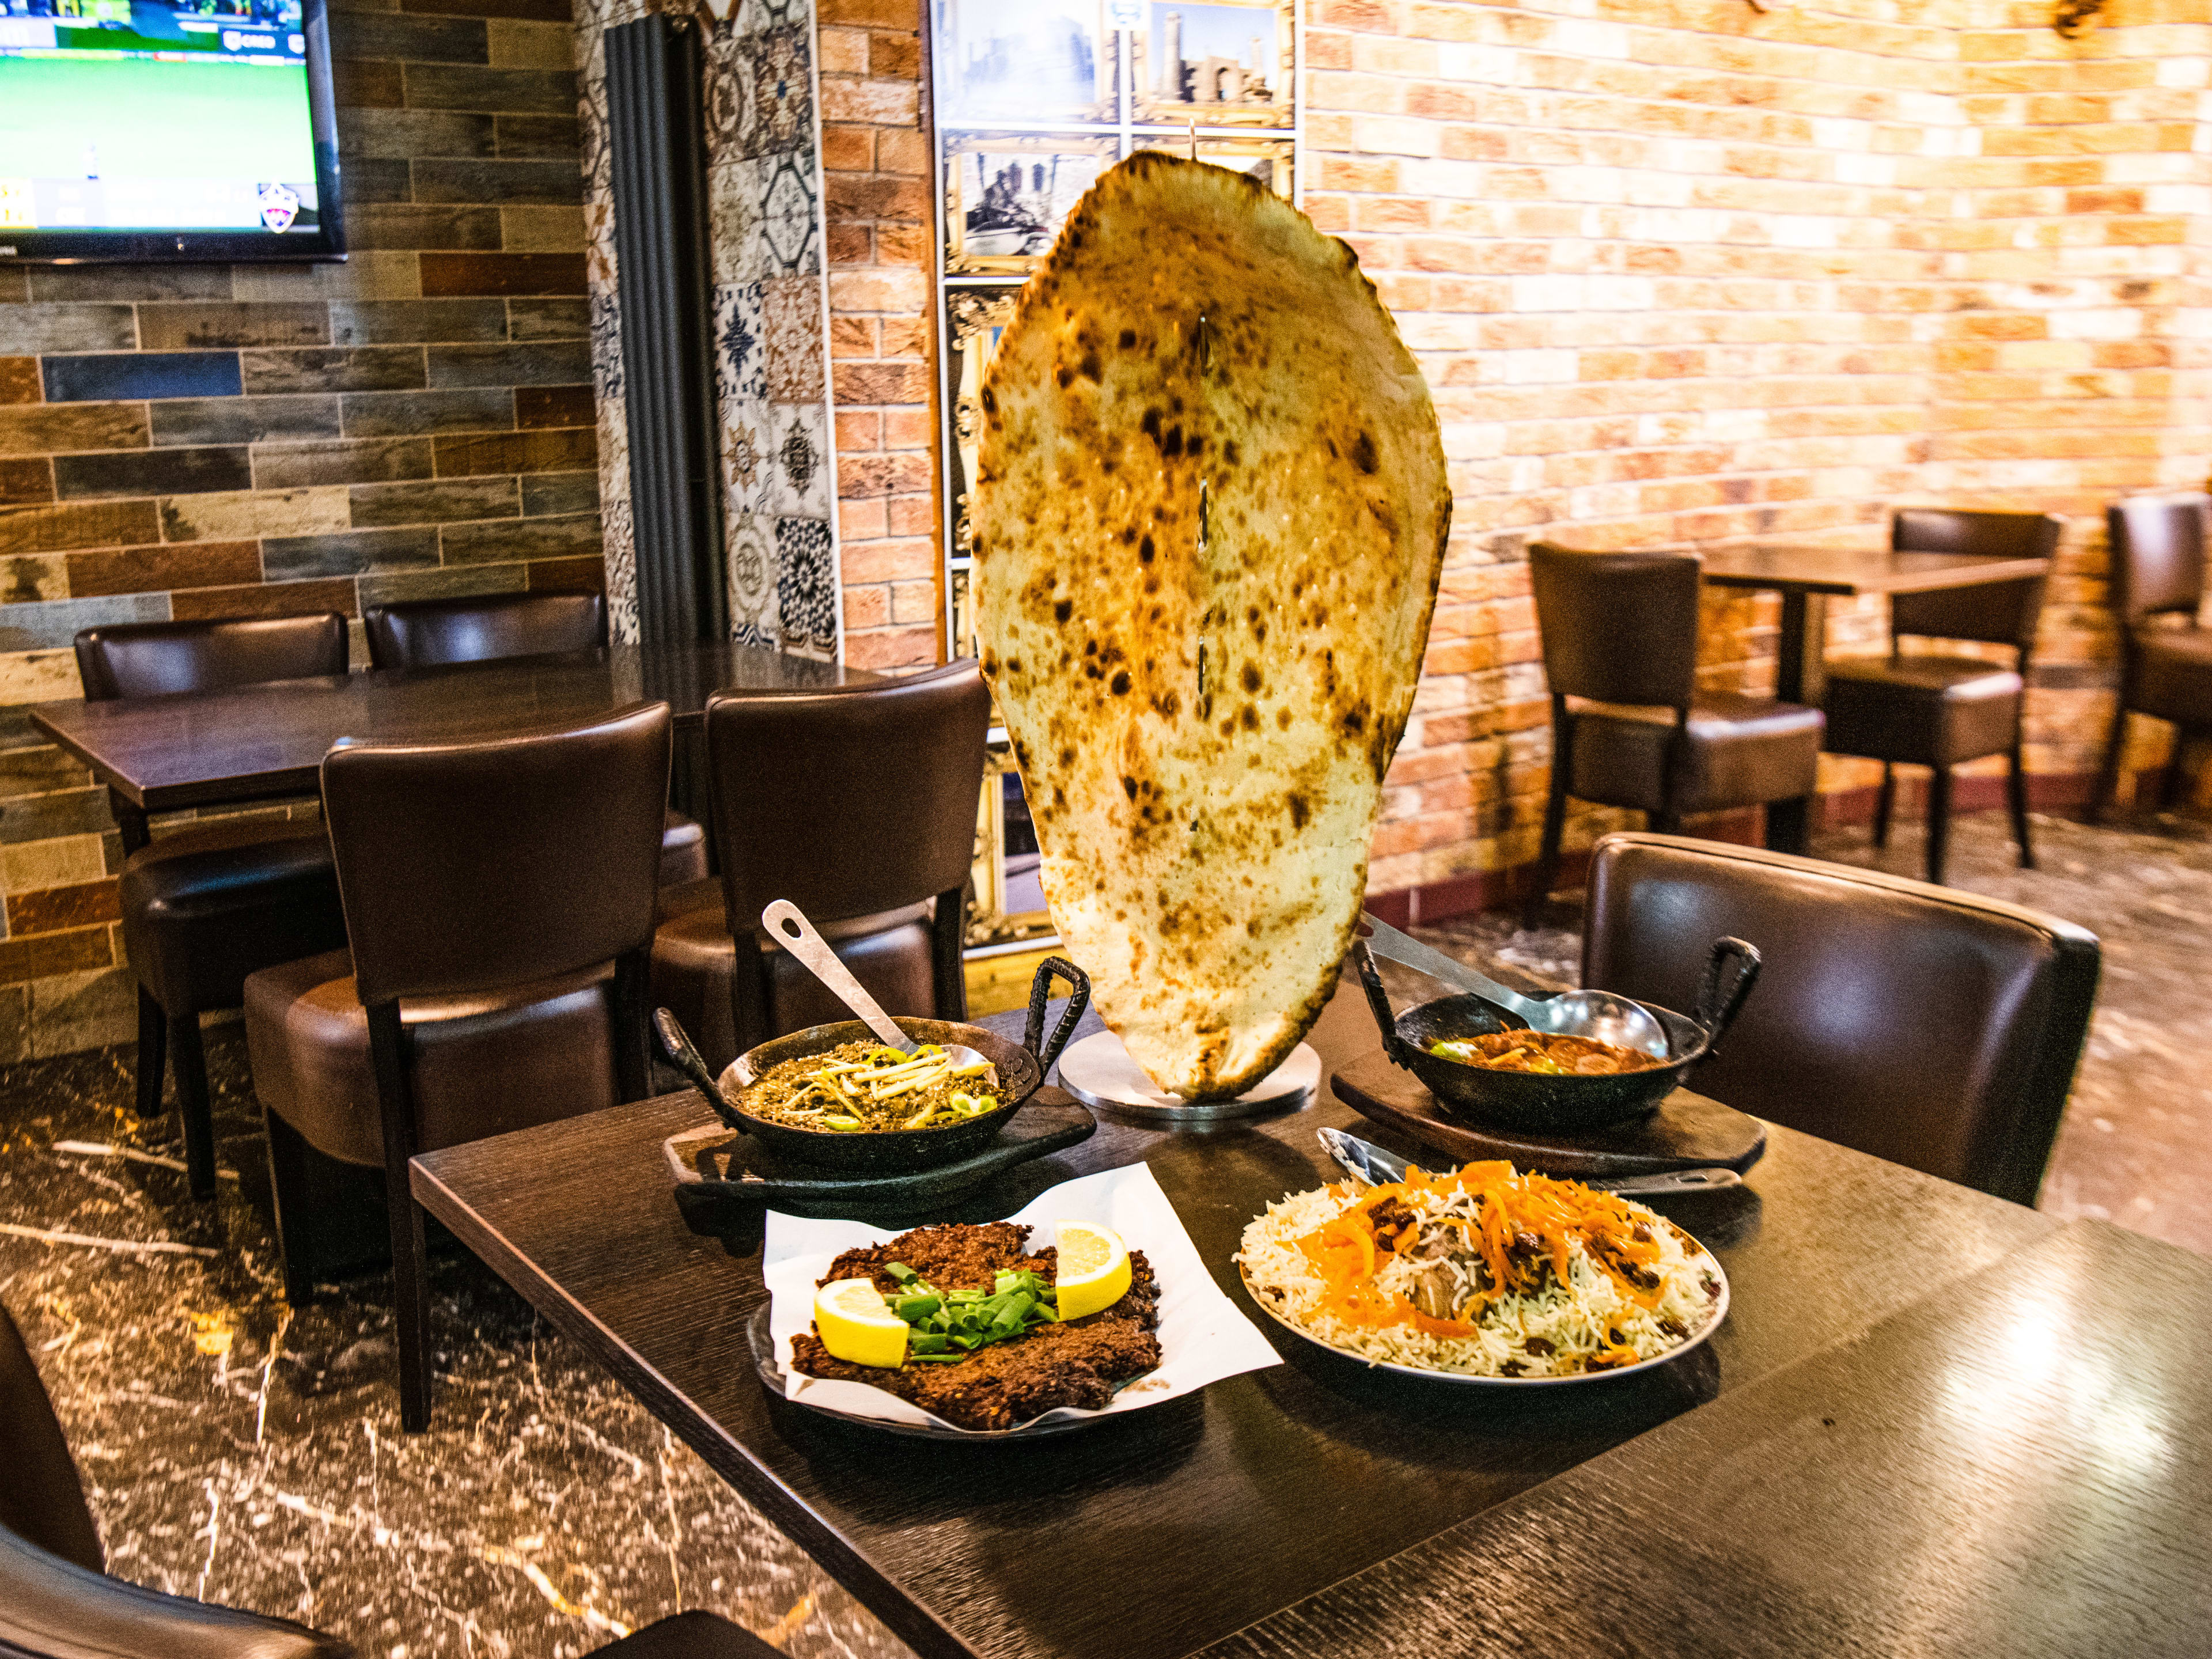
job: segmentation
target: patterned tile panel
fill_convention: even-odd
[[[812,0],[739,0],[721,16],[674,0],[659,9],[686,11],[705,32],[702,89],[708,167],[714,373],[725,524],[724,548],[733,637],[815,656],[838,652],[834,468],[825,327],[824,246]],[[635,636],[635,556],[627,489],[629,467],[610,160],[605,132],[605,30],[654,9],[635,0],[586,0],[579,9],[581,114],[594,386],[600,403],[600,491],[612,624],[622,637]]]

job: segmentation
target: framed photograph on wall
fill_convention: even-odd
[[[1294,7],[1287,3],[1247,4],[1228,0],[1143,0],[1143,22],[1133,37],[1133,109],[1139,124],[1277,126],[1293,125]]]
[[[1267,190],[1287,199],[1294,199],[1294,143],[1287,137],[1199,136],[1195,142],[1195,159],[1252,177]],[[1137,149],[1162,149],[1180,156],[1192,156],[1194,146],[1187,137],[1151,134],[1135,140]]]
[[[945,330],[951,434],[949,448],[946,497],[951,520],[950,556],[958,560],[971,556],[969,507],[981,426],[979,398],[983,378],[1001,335],[1013,318],[1018,288],[963,288],[951,289],[946,295]],[[956,605],[954,621],[955,655],[972,653],[973,619],[962,620]]]
[[[950,134],[945,140],[945,201],[946,270],[949,274],[1026,275],[1042,263],[1068,214],[1097,177],[1114,164],[1118,140],[1062,136]]]
[[[936,46],[933,67],[939,125],[983,125],[997,121],[1109,122],[1118,120],[1117,51],[1100,0],[935,0]]]

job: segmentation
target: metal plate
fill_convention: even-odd
[[[1721,1286],[1711,1318],[1703,1328],[1666,1352],[1628,1366],[1593,1372],[1581,1372],[1563,1376],[1514,1378],[1440,1370],[1383,1361],[1325,1342],[1285,1316],[1252,1284],[1241,1261],[1237,1264],[1240,1279],[1255,1305],[1279,1325],[1316,1347],[1370,1368],[1449,1383],[1466,1384],[1496,1389],[1522,1389],[1535,1387],[1602,1382],[1669,1364],[1702,1345],[1722,1325],[1729,1310],[1731,1295],[1728,1277],[1708,1249],[1702,1257]]]
[[[1069,1046],[1059,1060],[1059,1086],[1079,1101],[1122,1119],[1161,1127],[1201,1126],[1238,1118],[1302,1109],[1313,1100],[1322,1077],[1320,1056],[1310,1045],[1301,1043],[1285,1062],[1252,1090],[1230,1100],[1191,1102],[1161,1091],[1128,1054],[1119,1036],[1104,1030]]]

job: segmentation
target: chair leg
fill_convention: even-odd
[[[1895,775],[1893,763],[1885,761],[1882,765],[1882,775],[1877,795],[1873,829],[1873,846],[1882,850],[1887,846],[1895,800]]]
[[[2124,701],[2115,714],[2090,805],[2088,821],[2094,823],[2100,821],[2117,805],[2120,774],[2124,757],[2128,731],[2129,714]]]
[[[1949,767],[1938,765],[1932,769],[1926,812],[1927,838],[1927,879],[1931,884],[1944,884],[1953,791],[1953,779]]]
[[[1767,849],[1800,856],[1807,853],[1811,802],[1810,797],[1802,796],[1766,803],[1765,809],[1764,842]]]
[[[2021,748],[2016,744],[2009,752],[2007,781],[2008,801],[2020,867],[2031,870],[2036,868],[2031,842],[2027,777]]]
[[[315,1268],[311,1249],[304,1140],[280,1115],[264,1108],[264,1115],[276,1225],[286,1299],[295,1310],[306,1304],[312,1297]]]
[[[650,968],[650,946],[617,957],[610,995],[610,1012],[618,1101],[626,1103],[644,1099],[650,1092],[651,1064],[647,1012]]]
[[[138,1034],[137,1060],[137,1113],[141,1121],[151,1121],[161,1114],[167,1049],[167,1016],[160,1004],[142,984],[138,990]]]
[[[965,886],[939,894],[934,902],[931,927],[934,1018],[952,1022],[964,1022],[969,1018],[963,961],[966,890]]]
[[[190,1194],[196,1200],[213,1198],[216,1188],[216,1155],[210,1100],[198,1014],[186,1011],[170,1021],[167,1036],[182,1130]]]
[[[1567,799],[1565,775],[1555,758],[1547,798],[1538,859],[1523,908],[1521,924],[1528,930],[1538,927],[1544,904],[1557,879]]]
[[[376,1080],[384,1141],[387,1212],[391,1239],[403,1431],[412,1434],[427,1429],[430,1414],[431,1377],[426,1273],[427,1249],[422,1211],[412,1199],[408,1165],[416,1145],[404,1030],[397,1001],[374,1005],[368,1009],[372,1063]]]
[[[2182,804],[2188,793],[2189,779],[2188,763],[2192,734],[2188,728],[2177,726],[2174,732],[2171,760],[2166,772],[2160,793],[2160,807],[2170,810]]]

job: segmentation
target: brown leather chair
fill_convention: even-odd
[[[341,945],[345,936],[328,842],[319,822],[244,817],[176,826],[149,843],[146,814],[110,792],[126,851],[119,896],[125,949],[138,984],[137,1112],[147,1120],[161,1115],[165,1062],[173,1066],[191,1192],[203,1200],[216,1191],[216,1155],[199,1014],[240,1006],[245,977],[261,968]],[[116,625],[84,629],[75,636],[76,658],[88,702],[218,690],[268,681],[343,674],[349,666],[346,622],[337,612],[283,617]]]
[[[2212,495],[2193,493],[2125,499],[2107,510],[2112,603],[2120,633],[2120,673],[2118,705],[2094,803],[2100,811],[2115,799],[2130,712],[2173,722],[2179,728],[2173,763],[2167,774],[2166,803],[2179,799],[2184,782],[2184,747],[2191,736],[2212,729],[2212,631],[2197,623],[2205,589],[2208,520],[2212,520]]]
[[[372,668],[402,670],[605,648],[608,641],[607,610],[602,594],[538,594],[475,596],[407,602],[369,608],[363,616]],[[696,820],[670,809],[665,817],[661,884],[670,887],[703,878],[709,872],[704,832]]]
[[[2008,793],[2021,867],[2033,868],[2021,739],[2024,690],[2046,583],[2041,576],[1891,598],[1892,653],[1885,659],[1839,659],[1826,665],[1827,750],[1883,761],[1873,839],[1886,847],[1894,801],[1896,763],[1932,767],[1927,812],[1926,878],[1940,885],[1946,870],[1954,766],[1998,753],[2008,757]],[[1894,550],[1966,554],[1998,559],[2051,558],[2057,550],[2063,524],[2053,515],[1918,508],[1900,510],[1893,518],[1892,545]],[[1904,635],[2008,644],[2017,653],[2014,669],[1970,657],[1901,652]]]
[[[1552,703],[1553,763],[1538,864],[1523,920],[1532,927],[1557,878],[1568,798],[1643,811],[1656,830],[1674,831],[1685,816],[1765,804],[1769,843],[1802,851],[1807,809],[1815,788],[1823,720],[1818,709],[1697,686],[1700,563],[1693,555],[1650,552],[1581,552],[1540,543],[1529,548],[1529,563]]]
[[[256,1088],[265,1111],[288,1296],[301,1301],[313,1291],[299,1213],[306,1173],[301,1141],[331,1159],[383,1169],[398,1316],[403,1426],[416,1431],[428,1423],[429,1384],[422,1215],[410,1196],[407,1161],[416,1153],[598,1109],[647,1092],[644,989],[672,726],[668,704],[654,702],[582,725],[465,742],[418,744],[342,742],[324,760],[321,781],[351,948],[257,972],[246,984],[246,1026]]]
[[[2087,1033],[2100,969],[2100,945],[2086,929],[2021,907],[1863,869],[1711,842],[1635,834],[1605,836],[1593,852],[1581,982],[1677,1009],[1690,1008],[1710,940],[1731,934],[1750,941],[1765,959],[1760,981],[1716,1057],[1695,1073],[1694,1089],[1756,1115],[2021,1203],[2033,1205]]]
[[[0,1306],[0,1443],[9,1454],[0,1474],[0,1654],[13,1659],[353,1659],[350,1644],[291,1622],[156,1592],[105,1575],[103,1548],[58,1422],[20,1332],[4,1306]],[[665,1619],[598,1651],[614,1659],[774,1659],[775,1649],[711,1613],[694,1611]]]
[[[761,910],[778,897],[797,903],[887,1012],[963,1020],[967,1006],[962,963],[965,885],[972,859],[989,714],[989,696],[972,662],[902,679],[814,691],[716,696],[705,713],[710,815],[723,866],[720,878],[665,894],[653,956],[653,1001],[678,1013],[704,1057],[716,1069],[772,1036],[853,1016],[758,927]]]

